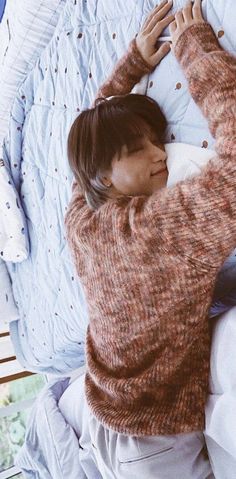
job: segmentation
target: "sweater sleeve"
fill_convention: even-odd
[[[130,93],[135,84],[139,82],[144,75],[153,71],[155,67],[149,65],[142,57],[137,47],[135,37],[129,44],[128,51],[124,55],[118,62],[114,68],[110,76],[104,83],[97,92],[96,99],[100,97],[108,97],[114,95],[121,95],[125,94]]]
[[[147,236],[159,235],[163,242],[163,246],[173,253],[177,252],[190,261],[208,268],[219,268],[236,245],[236,58],[221,48],[211,27],[207,22],[192,25],[182,33],[176,44],[174,52],[186,76],[190,93],[208,121],[210,131],[215,139],[216,158],[210,161],[198,176],[183,181],[170,188],[163,188],[147,198],[141,197],[132,200],[136,213],[136,225],[137,229],[146,227]]]
[[[72,185],[72,195],[68,207],[67,211],[64,217],[64,222],[66,238],[67,241],[74,260],[76,260],[76,252],[78,239],[76,234],[78,223],[78,215],[81,217],[82,208],[87,204],[84,197],[81,193],[76,180],[74,178]]]

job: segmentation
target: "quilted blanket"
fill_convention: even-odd
[[[66,420],[61,411],[59,404],[60,399],[68,386],[69,378],[64,378],[57,382],[52,381],[44,387],[32,408],[27,426],[26,436],[23,446],[15,459],[15,465],[19,467],[24,474],[25,479],[63,479],[67,478],[74,479],[102,479],[92,459],[86,458],[80,445],[79,441],[80,437]],[[82,411],[83,406],[78,397],[78,411]],[[85,473],[89,470],[89,474]]]
[[[116,62],[126,50],[130,41],[138,31],[148,13],[157,3],[153,0],[109,0],[68,0],[52,39],[37,61],[36,65],[19,89],[11,114],[9,133],[5,142],[4,160],[13,179],[26,220],[29,243],[29,257],[20,263],[6,262],[11,280],[14,296],[19,312],[19,319],[11,322],[11,334],[18,360],[29,370],[56,373],[63,373],[76,368],[84,363],[84,342],[88,319],[86,304],[80,281],[76,274],[71,255],[65,240],[64,217],[71,196],[72,174],[68,164],[66,146],[68,132],[73,121],[80,111],[91,106],[98,88],[107,77]],[[181,142],[204,148],[214,148],[214,140],[211,136],[205,119],[189,94],[186,80],[173,54],[169,53],[148,78],[147,93],[160,104],[168,120],[166,142]],[[203,16],[212,26],[222,46],[230,52],[236,52],[236,40],[235,23],[236,5],[233,0],[202,0]],[[185,0],[174,0],[173,13],[186,4]],[[170,35],[167,28],[161,35]]]

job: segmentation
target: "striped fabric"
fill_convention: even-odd
[[[10,111],[16,92],[28,73],[33,67],[42,50],[49,42],[53,34],[55,28],[58,22],[59,17],[66,0],[44,0],[40,1],[36,0],[26,0],[19,2],[12,0],[8,0],[2,22],[0,26],[0,69],[1,73],[0,80],[0,89],[1,93],[0,100],[0,143],[7,132]]]

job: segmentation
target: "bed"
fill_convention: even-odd
[[[67,0],[51,39],[43,50],[34,67],[20,86],[11,111],[8,133],[3,144],[3,159],[14,186],[25,228],[24,238],[27,257],[19,262],[5,261],[12,285],[13,296],[17,307],[18,317],[10,323],[11,336],[18,359],[24,367],[36,372],[61,373],[74,369],[84,364],[84,342],[88,320],[85,298],[66,243],[63,219],[71,196],[72,174],[69,168],[66,153],[66,139],[71,124],[78,112],[91,105],[99,85],[103,82],[117,60],[125,50],[154,3],[149,1],[131,0],[127,6],[120,0],[111,3],[103,0],[86,2]],[[185,78],[174,56],[169,54],[149,77],[147,92],[159,102],[169,120],[166,142],[184,142],[204,148],[213,148],[213,139],[210,134],[206,122],[188,92]],[[209,0],[203,2],[203,11],[217,33],[223,47],[234,52],[236,39],[232,23],[232,12],[235,8],[233,2],[218,2],[217,7]],[[183,5],[185,1],[175,1],[173,11]]]
[[[21,262],[27,258],[29,250],[28,236],[22,234],[27,228],[26,220],[17,189],[16,189],[10,173],[4,165],[3,158],[3,142],[9,128],[10,113],[17,90],[34,66],[39,56],[52,37],[61,12],[66,0],[53,0],[49,3],[45,0],[38,1],[34,0],[25,0],[19,4],[13,0],[9,0],[6,4],[3,18],[0,27],[0,87],[1,91],[0,102],[0,186],[1,193],[0,200],[0,306],[1,313],[0,318],[0,333],[8,330],[10,321],[19,319],[19,312],[13,296],[12,281],[8,272],[6,262]]]
[[[80,281],[76,274],[71,255],[65,240],[64,217],[71,196],[72,174],[69,168],[66,153],[66,142],[69,128],[78,113],[92,104],[97,90],[126,49],[130,40],[134,37],[150,10],[155,4],[154,0],[131,0],[127,3],[122,0],[71,0],[55,1],[52,10],[53,23],[40,46],[26,62],[26,67],[15,89],[16,96],[10,108],[11,112],[1,140],[1,155],[5,171],[17,204],[18,223],[16,228],[18,232],[25,228],[14,248],[15,257],[10,258],[5,253],[6,249],[2,248],[0,268],[4,269],[4,277],[7,283],[7,304],[11,304],[10,331],[17,357],[21,364],[30,371],[65,375],[85,364],[84,348],[88,317],[86,304]],[[166,143],[187,143],[205,150],[214,148],[214,140],[210,134],[205,120],[189,94],[186,80],[174,56],[169,54],[148,78],[146,92],[160,104],[168,120]],[[212,25],[222,46],[231,53],[236,53],[236,37],[233,12],[236,12],[236,6],[233,0],[223,1],[203,0],[202,5],[204,16]],[[173,12],[185,5],[185,0],[174,0]],[[8,44],[4,51],[6,61],[10,52]],[[28,13],[36,2],[28,1]],[[37,18],[37,7],[32,18]],[[162,36],[169,34],[166,28]]]

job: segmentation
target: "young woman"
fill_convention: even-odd
[[[236,59],[221,48],[211,27],[202,17],[200,0],[196,0],[177,13],[170,25],[173,51],[187,78],[190,93],[208,120],[210,130],[216,141],[217,159],[209,162],[200,175],[166,189],[166,154],[162,144],[165,128],[165,119],[155,101],[140,95],[126,95],[147,71],[151,71],[165,54],[164,46],[156,52],[155,43],[162,30],[171,21],[163,18],[169,8],[168,4],[158,6],[147,19],[139,35],[131,43],[128,52],[118,65],[113,75],[99,92],[97,96],[118,95],[108,100],[96,102],[94,107],[81,113],[72,126],[68,140],[69,161],[76,180],[73,186],[73,194],[65,220],[68,240],[87,299],[90,322],[87,332],[86,353],[87,371],[85,379],[86,397],[89,409],[89,426],[98,467],[103,478],[160,478],[203,479],[213,477],[209,462],[203,451],[204,407],[208,392],[210,345],[209,325],[207,319],[218,270],[236,245],[236,123],[235,119],[236,91]]]

